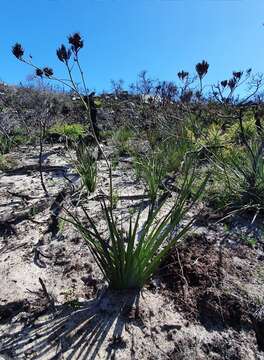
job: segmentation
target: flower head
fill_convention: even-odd
[[[51,77],[53,74],[53,70],[51,68],[47,67],[45,67],[44,69],[43,67],[43,72],[46,77]]]
[[[82,48],[84,43],[83,42],[79,33],[74,33],[74,34],[69,36],[68,39],[70,45],[71,43],[71,48],[74,53],[76,53]]]
[[[69,58],[70,60],[71,55],[71,51],[70,49],[66,49],[65,45],[63,43],[59,49],[58,47],[56,54],[57,52],[57,57],[58,57],[60,61],[64,62],[68,62]]]
[[[201,79],[206,75],[208,71],[209,65],[204,59],[202,62],[197,64],[196,67],[196,71],[200,79]]]
[[[21,45],[22,44],[16,43],[12,48],[12,52],[15,57],[20,60],[21,60],[24,54],[24,50]]]
[[[233,78],[228,81],[228,85],[231,91],[232,90],[235,88],[235,87],[237,83],[237,81],[235,77]]]
[[[180,71],[182,72],[178,72],[178,74],[177,74],[180,80],[183,80],[188,77],[189,73],[184,71]]]
[[[235,72],[234,70],[233,75],[233,77],[238,80],[240,80],[241,76],[242,78],[243,72],[241,71]]]
[[[43,71],[42,70],[38,68],[38,70],[37,68],[35,72],[36,76],[42,77],[43,75]]]
[[[224,88],[227,86],[228,82],[227,80],[223,80],[222,82],[221,80],[221,86]]]

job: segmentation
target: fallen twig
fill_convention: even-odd
[[[27,165],[14,169],[10,170],[6,170],[5,173],[8,177],[9,176],[20,174],[27,174],[34,171],[39,171],[39,166],[38,164],[35,164],[31,165]],[[59,166],[43,165],[42,170],[43,172],[47,172],[58,171],[67,172],[67,167],[63,166]]]
[[[39,280],[39,281],[42,288],[44,294],[49,304],[51,305],[53,312],[57,312],[56,311],[55,303],[53,297],[49,294],[43,281],[40,277]]]

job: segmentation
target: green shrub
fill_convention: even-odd
[[[225,138],[226,142],[240,144],[241,142],[241,131],[239,122],[237,122],[229,127],[226,132],[225,134]],[[244,133],[246,141],[249,141],[253,139],[256,135],[256,127],[255,120],[253,117],[243,121],[243,125]]]
[[[232,147],[218,155],[214,160],[214,186],[211,194],[213,197],[215,206],[222,208],[226,208],[237,209],[238,211],[249,210],[255,210],[257,211],[264,210],[264,157],[263,153],[264,147],[263,139],[256,139],[249,142],[250,148],[244,147]]]
[[[134,156],[133,164],[137,178],[142,179],[146,187],[149,196],[152,203],[154,203],[156,200],[161,182],[164,177],[166,173],[166,165],[164,162],[163,154],[159,149],[156,151],[152,151],[148,154],[141,154],[139,153]]]
[[[9,170],[16,166],[17,166],[17,162],[12,158],[10,157],[6,154],[1,155],[0,153],[0,170],[3,171]]]
[[[132,130],[126,127],[122,127],[113,134],[113,141],[115,145],[116,145],[118,149],[120,154],[125,154],[129,152],[129,140],[132,139],[133,135],[134,135]]]
[[[168,173],[178,171],[187,153],[193,150],[194,147],[191,142],[185,139],[171,139],[162,143],[159,148],[161,152],[162,155],[160,157],[162,161],[166,173]]]
[[[105,139],[112,138],[114,133],[114,131],[112,130],[101,130],[100,134],[101,138]]]
[[[50,128],[48,132],[51,133],[56,133],[67,138],[68,139],[74,141],[76,141],[86,133],[86,130],[84,125],[80,124],[56,124]]]
[[[154,150],[158,145],[161,138],[161,137],[160,133],[156,130],[152,129],[147,129],[144,134],[152,150]]]
[[[137,178],[142,179],[146,187],[149,196],[153,204],[157,198],[159,190],[161,187],[161,183],[164,178],[168,173],[175,172],[179,171],[183,162],[185,158],[191,151],[193,147],[189,141],[185,139],[170,139],[156,146],[156,150],[151,150],[146,154],[134,153],[134,159],[133,163],[135,171]]]
[[[97,108],[103,107],[102,106],[102,101],[98,98],[94,100],[94,102]]]
[[[30,143],[37,138],[35,133],[29,135],[25,132],[23,128],[18,127],[13,130],[8,136],[2,135],[0,135],[0,154],[4,154],[9,152],[16,146]]]
[[[113,191],[112,196],[112,206],[114,210],[117,206],[119,200],[119,196],[117,191]]]
[[[191,149],[195,151],[195,150],[200,151],[201,149],[205,150],[207,154],[213,154],[217,153],[220,149],[226,145],[227,141],[226,136],[223,132],[220,124],[214,123],[207,127],[199,129],[199,135],[192,129],[188,127],[184,130],[184,134],[185,138],[191,145]],[[200,153],[204,155],[204,151]]]
[[[111,157],[111,164],[112,170],[116,170],[117,167],[119,163],[119,154],[118,152],[114,152]]]
[[[130,216],[129,229],[127,233],[120,231],[113,213],[113,208],[106,206],[105,202],[102,203],[103,212],[108,226],[108,235],[102,235],[95,222],[89,215],[85,209],[83,209],[88,221],[88,226],[72,213],[66,210],[69,216],[68,221],[72,223],[81,234],[86,241],[96,261],[108,283],[110,288],[117,289],[142,288],[146,282],[156,271],[160,264],[171,248],[181,241],[191,226],[192,220],[179,227],[179,225],[182,221],[190,207],[187,202],[188,195],[195,179],[195,174],[192,168],[192,163],[190,160],[186,166],[185,179],[174,204],[168,212],[163,216],[162,213],[164,202],[159,205],[150,215],[141,227],[140,224],[141,212],[138,213],[134,222]],[[192,204],[198,199],[203,191],[207,179],[205,179],[201,187],[197,192]]]
[[[81,143],[76,149],[76,159],[77,157],[76,166],[77,172],[78,172],[81,178],[83,184],[86,188],[89,193],[90,193],[94,192],[96,188],[97,176],[97,163],[95,159],[92,155],[90,150],[88,147]]]
[[[0,136],[0,154],[2,154],[2,155],[7,153],[10,152],[13,146],[13,144],[12,139],[5,136]]]
[[[33,136],[29,137],[29,136],[23,133],[21,129],[17,129],[15,132],[8,136],[0,135],[0,154],[4,154],[10,152],[15,146],[24,144],[28,144],[33,140],[36,138]]]
[[[7,163],[6,159],[4,155],[0,155],[0,169],[1,171],[5,171],[7,167]]]
[[[220,149],[222,147],[225,145],[225,136],[222,130],[221,131],[221,126],[218,124],[213,123],[205,130],[203,132],[199,141],[199,144],[204,147],[208,149],[211,153],[217,153]]]
[[[30,143],[33,139],[34,138],[30,138],[26,135],[20,134],[16,134],[18,135],[14,135],[13,139],[13,143],[17,145],[21,145]]]

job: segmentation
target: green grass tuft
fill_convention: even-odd
[[[119,290],[135,288],[142,288],[147,281],[157,270],[162,261],[172,247],[182,240],[191,226],[193,220],[179,227],[190,208],[188,201],[190,190],[195,179],[195,174],[190,160],[186,166],[185,178],[174,205],[165,214],[162,212],[164,201],[150,213],[146,221],[140,227],[141,213],[139,210],[135,219],[131,216],[129,222],[129,231],[125,234],[119,228],[111,206],[108,207],[104,201],[102,203],[102,209],[108,228],[108,235],[102,234],[99,230],[95,221],[90,217],[85,208],[83,210],[86,217],[86,222],[84,222],[67,209],[66,211],[69,217],[67,220],[74,225],[86,241],[96,261],[108,283],[110,288]],[[203,192],[207,177],[195,195],[191,205],[195,203]]]

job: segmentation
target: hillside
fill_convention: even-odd
[[[0,275],[1,279],[0,306],[0,354],[5,359],[210,359],[264,359],[264,254],[263,209],[264,171],[261,102],[222,104],[209,100],[186,101],[124,92],[94,96],[100,147],[94,140],[88,118],[79,98],[73,94],[21,87],[12,87],[1,84],[0,227]],[[132,238],[129,228],[130,218],[135,225],[137,213],[139,217],[135,249],[147,225],[157,230],[157,240],[167,233],[157,251],[162,251],[176,235],[180,237],[158,264],[157,271],[150,273],[141,289],[117,290],[111,288],[111,280],[103,272],[94,253],[102,251],[89,237],[98,231],[111,254],[111,242],[116,236],[127,251]],[[112,171],[112,198],[109,198],[109,161]],[[112,225],[107,229],[107,210],[113,215]],[[122,250],[116,259],[111,255],[116,267],[123,255]],[[168,218],[159,231],[155,222]],[[154,251],[148,263],[156,259]],[[136,270],[131,267],[128,277]]]

